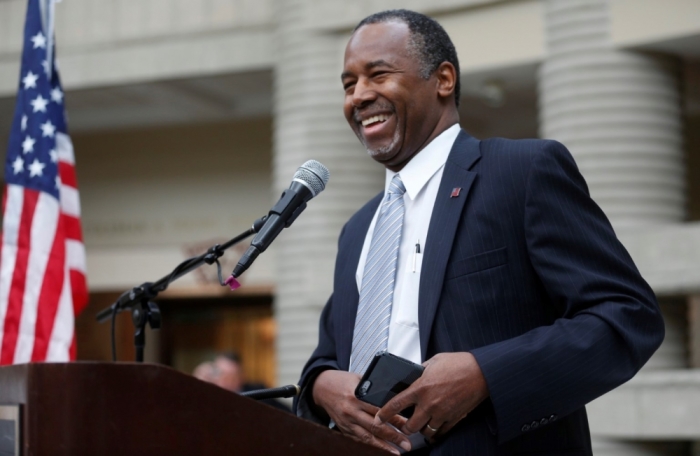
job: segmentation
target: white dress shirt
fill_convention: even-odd
[[[392,306],[388,344],[388,352],[420,364],[421,358],[418,319],[418,304],[420,277],[425,243],[436,197],[448,155],[460,131],[458,123],[443,132],[414,157],[409,162],[399,173],[406,189],[404,196],[405,211]],[[362,249],[356,273],[358,291],[361,290],[364,268],[378,214],[378,209],[369,227]],[[395,173],[387,169],[385,181],[385,194]],[[420,253],[416,253],[416,244],[420,245]]]

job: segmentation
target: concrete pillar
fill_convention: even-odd
[[[691,295],[688,300],[688,323],[689,367],[695,369],[700,369],[700,295]],[[700,456],[700,441],[696,441],[692,443],[691,456]]]
[[[606,439],[594,438],[593,443],[593,456],[657,456],[661,455],[666,456],[687,456],[688,445],[683,442],[634,442],[626,441],[624,442]]]
[[[688,325],[687,299],[683,298],[666,298],[662,297],[658,299],[664,320],[666,335],[664,341],[657,351],[647,363],[642,370],[661,370],[684,369],[689,367],[689,352],[687,343]]]
[[[692,368],[700,368],[700,295],[694,295],[689,297],[688,302],[688,314],[689,366]]]
[[[343,91],[340,80],[344,47],[347,37],[314,30],[317,25],[305,23],[312,2],[308,0],[278,0],[275,4],[278,52],[274,78],[274,191],[273,200],[277,200],[281,191],[288,186],[297,167],[309,159],[316,159],[328,167],[331,175],[327,189],[312,201],[293,226],[283,232],[273,246],[277,261],[275,313],[278,324],[277,354],[278,358],[278,382],[284,384],[296,382],[303,366],[317,343],[318,317],[332,290],[332,278],[338,236],[343,225],[352,214],[383,187],[383,169],[369,158],[342,115]]]
[[[681,222],[685,218],[684,177],[678,67],[674,60],[643,54],[612,49],[608,34],[608,15],[607,0],[546,0],[545,15],[548,55],[541,68],[539,78],[541,136],[560,140],[569,147],[588,182],[592,196],[604,210],[616,229],[637,227],[657,223]]]
[[[540,69],[538,81],[541,136],[561,141],[569,148],[588,183],[591,195],[602,208],[617,231],[684,221],[685,215],[684,174],[678,68],[677,62],[669,58],[613,49],[609,35],[608,0],[545,0],[545,35],[548,54]],[[666,369],[686,367],[685,327],[684,316],[679,314],[685,306],[678,308],[670,301],[661,306],[666,318],[667,337],[663,345],[650,361],[647,368]],[[675,455],[673,446],[638,445],[622,442],[596,440],[596,455]]]

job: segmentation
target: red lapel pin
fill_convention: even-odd
[[[454,187],[450,196],[450,198],[455,198],[459,196],[461,191],[461,189],[460,187],[456,187],[455,189]]]

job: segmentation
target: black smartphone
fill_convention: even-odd
[[[360,381],[355,391],[355,395],[358,399],[376,406],[381,407],[398,394],[406,389],[422,375],[425,367],[387,352],[381,352],[374,357]],[[410,417],[413,411],[412,407],[401,412],[403,416]]]

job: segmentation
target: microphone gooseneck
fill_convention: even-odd
[[[233,289],[240,287],[236,278],[246,271],[259,255],[266,250],[283,229],[289,227],[306,207],[308,201],[324,190],[330,176],[328,169],[317,160],[309,160],[297,169],[293,177],[290,187],[283,192],[279,200],[269,212],[264,224],[252,241],[250,246],[241,258],[226,283]]]

